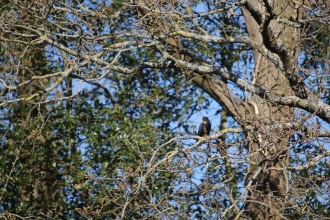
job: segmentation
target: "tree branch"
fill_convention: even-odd
[[[214,66],[209,67],[207,66],[201,66],[192,64],[175,58],[164,51],[162,51],[162,55],[163,55],[165,59],[170,59],[174,61],[179,66],[196,72],[200,74],[210,74],[214,73],[224,78],[233,82],[238,85],[242,89],[248,91],[257,95],[274,104],[283,105],[293,107],[297,107],[305,110],[314,113],[322,119],[330,123],[330,106],[325,103],[320,99],[302,99],[296,96],[283,96],[285,97],[278,96],[272,93],[266,89],[261,87],[257,85],[252,84],[244,80],[238,76],[234,74],[229,72],[223,68],[219,68]]]

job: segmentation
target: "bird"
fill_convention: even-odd
[[[209,135],[210,133],[211,128],[211,124],[208,118],[206,117],[202,117],[203,122],[200,124],[198,132],[198,136],[203,137],[205,135]]]

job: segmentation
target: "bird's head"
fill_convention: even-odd
[[[207,122],[210,120],[206,117],[202,117],[203,123],[204,121]]]

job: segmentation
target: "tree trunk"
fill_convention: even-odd
[[[285,153],[287,146],[287,141],[289,137],[285,135],[278,136],[273,133],[263,134],[250,132],[249,136],[254,137],[249,145],[249,153],[253,162],[259,166],[262,166],[262,171],[256,180],[253,180],[254,185],[249,198],[252,202],[247,202],[247,210],[254,219],[281,219],[274,211],[281,209],[280,205],[272,201],[272,196],[279,196],[288,190],[287,181],[284,174],[280,171],[270,170],[266,169],[270,167],[281,167],[288,162]],[[296,60],[298,44],[298,32],[295,28],[281,24],[271,17],[266,17],[270,12],[278,14],[278,17],[285,18],[297,18],[297,10],[290,6],[288,1],[284,0],[278,1],[264,1],[263,5],[257,0],[252,0],[248,6],[242,9],[246,22],[248,32],[251,39],[260,45],[264,45],[271,51],[277,53],[285,65],[285,69],[293,74],[298,74],[295,69],[296,65],[292,60]],[[269,60],[256,51],[254,51],[254,59],[255,63],[254,76],[255,84],[259,85],[279,96],[292,95],[294,94],[289,81]],[[265,101],[262,97],[254,96],[253,98],[249,97],[249,104],[253,107],[254,114],[251,120],[256,123],[261,127],[272,124],[274,122],[284,122],[293,121],[293,108],[285,106],[279,106]],[[257,166],[249,163],[246,183],[248,183],[256,170]],[[286,49],[286,54],[280,54],[280,48],[284,46]],[[258,11],[253,11],[251,6],[256,6]],[[255,14],[257,12],[262,15],[262,19]],[[255,203],[252,201],[257,201],[264,204]]]

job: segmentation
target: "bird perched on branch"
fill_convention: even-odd
[[[210,133],[211,128],[211,124],[208,118],[206,117],[202,117],[203,122],[200,124],[198,132],[198,136],[203,137],[205,135],[209,135]]]

